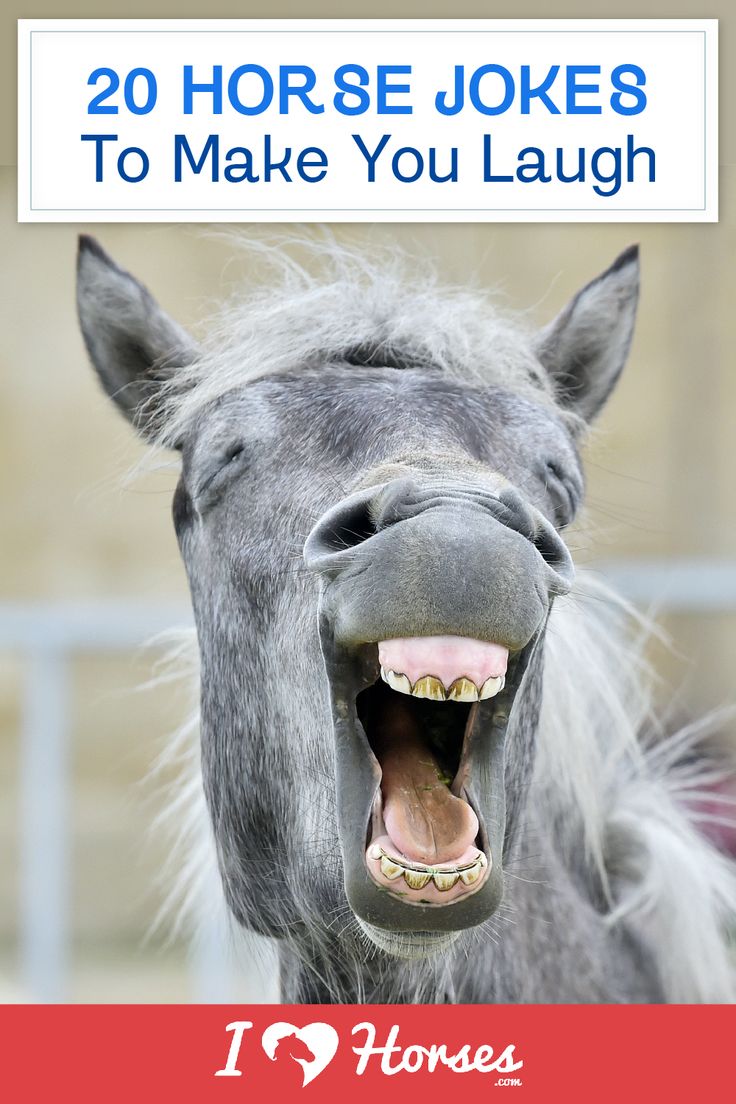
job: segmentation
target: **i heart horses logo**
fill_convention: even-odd
[[[294,1061],[300,1064],[303,1070],[303,1088],[320,1074],[332,1060],[338,1047],[338,1034],[331,1025],[321,1022],[313,1022],[301,1028],[287,1022],[278,1022],[269,1026],[263,1033],[261,1041],[263,1050],[272,1061]]]

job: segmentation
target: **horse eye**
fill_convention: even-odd
[[[242,458],[245,452],[245,446],[241,442],[228,447],[212,465],[196,489],[195,495],[198,499],[206,493],[210,495],[220,492],[225,484],[229,482],[230,469]]]

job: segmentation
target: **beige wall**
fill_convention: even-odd
[[[470,273],[502,288],[511,306],[532,307],[541,324],[632,240],[642,243],[643,287],[638,329],[628,369],[588,449],[589,511],[574,540],[580,559],[627,557],[736,557],[736,380],[732,352],[736,344],[736,174],[731,112],[733,66],[725,66],[720,225],[441,225],[354,227],[339,229],[357,241],[396,239],[435,255],[448,279],[462,281]],[[197,227],[16,225],[13,167],[0,168],[0,302],[3,314],[0,332],[0,492],[3,520],[0,547],[0,602],[130,598],[143,601],[186,600],[186,586],[168,514],[174,471],[148,473],[126,482],[126,474],[143,454],[125,423],[102,397],[87,364],[75,322],[73,294],[75,235],[90,228],[121,263],[143,278],[170,312],[195,327],[232,277],[228,246]],[[145,674],[145,660],[96,658],[74,664],[73,756],[75,873],[72,894],[77,945],[132,956],[160,896],[152,886],[163,855],[159,841],[142,846],[155,800],[137,785],[182,706],[171,694],[127,694]],[[676,686],[684,685],[683,708],[698,710],[734,697],[733,662],[736,616],[724,614],[669,618],[677,655],[656,654],[664,675]],[[0,968],[11,953],[16,921],[18,718],[21,668],[17,656],[0,654]],[[278,14],[339,15],[448,15],[446,4],[370,7],[320,4],[278,6]],[[26,15],[102,15],[99,4],[26,4]],[[511,10],[474,3],[451,15],[549,15],[546,5],[529,3]],[[692,3],[619,7],[615,15],[699,15]],[[219,4],[214,15],[274,15],[273,5]],[[76,993],[101,999],[120,991],[107,986],[104,974]],[[0,154],[13,161],[12,116],[6,116],[0,137]],[[161,4],[144,14],[202,15],[196,4],[178,3],[174,13]],[[595,15],[589,4],[567,4],[558,15]],[[736,19],[723,18],[726,57]],[[137,15],[140,5],[129,3],[125,15]],[[12,65],[0,67],[8,81]]]

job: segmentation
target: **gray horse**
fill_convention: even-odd
[[[631,342],[638,295],[638,250],[630,247],[540,332],[529,333],[474,291],[439,287],[433,276],[391,255],[371,262],[334,244],[313,250],[329,271],[318,278],[277,250],[281,285],[228,306],[202,347],[162,311],[145,288],[113,262],[93,239],[80,239],[77,303],[86,346],[104,388],[146,440],[180,451],[182,473],[173,499],[173,518],[191,589],[201,665],[201,775],[224,895],[236,927],[274,937],[279,947],[282,998],[288,1002],[369,1001],[566,1002],[730,1001],[735,979],[726,931],[736,912],[735,869],[700,834],[687,805],[702,783],[690,731],[664,740],[657,732],[626,609],[593,581],[575,577],[563,534],[584,498],[579,443],[619,378]]]

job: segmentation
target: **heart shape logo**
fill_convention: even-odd
[[[337,1050],[339,1039],[337,1032],[331,1025],[321,1022],[314,1022],[299,1028],[289,1022],[277,1022],[267,1027],[262,1036],[261,1043],[264,1051],[271,1060],[294,1060],[303,1067],[303,1088],[322,1072],[332,1060]]]

